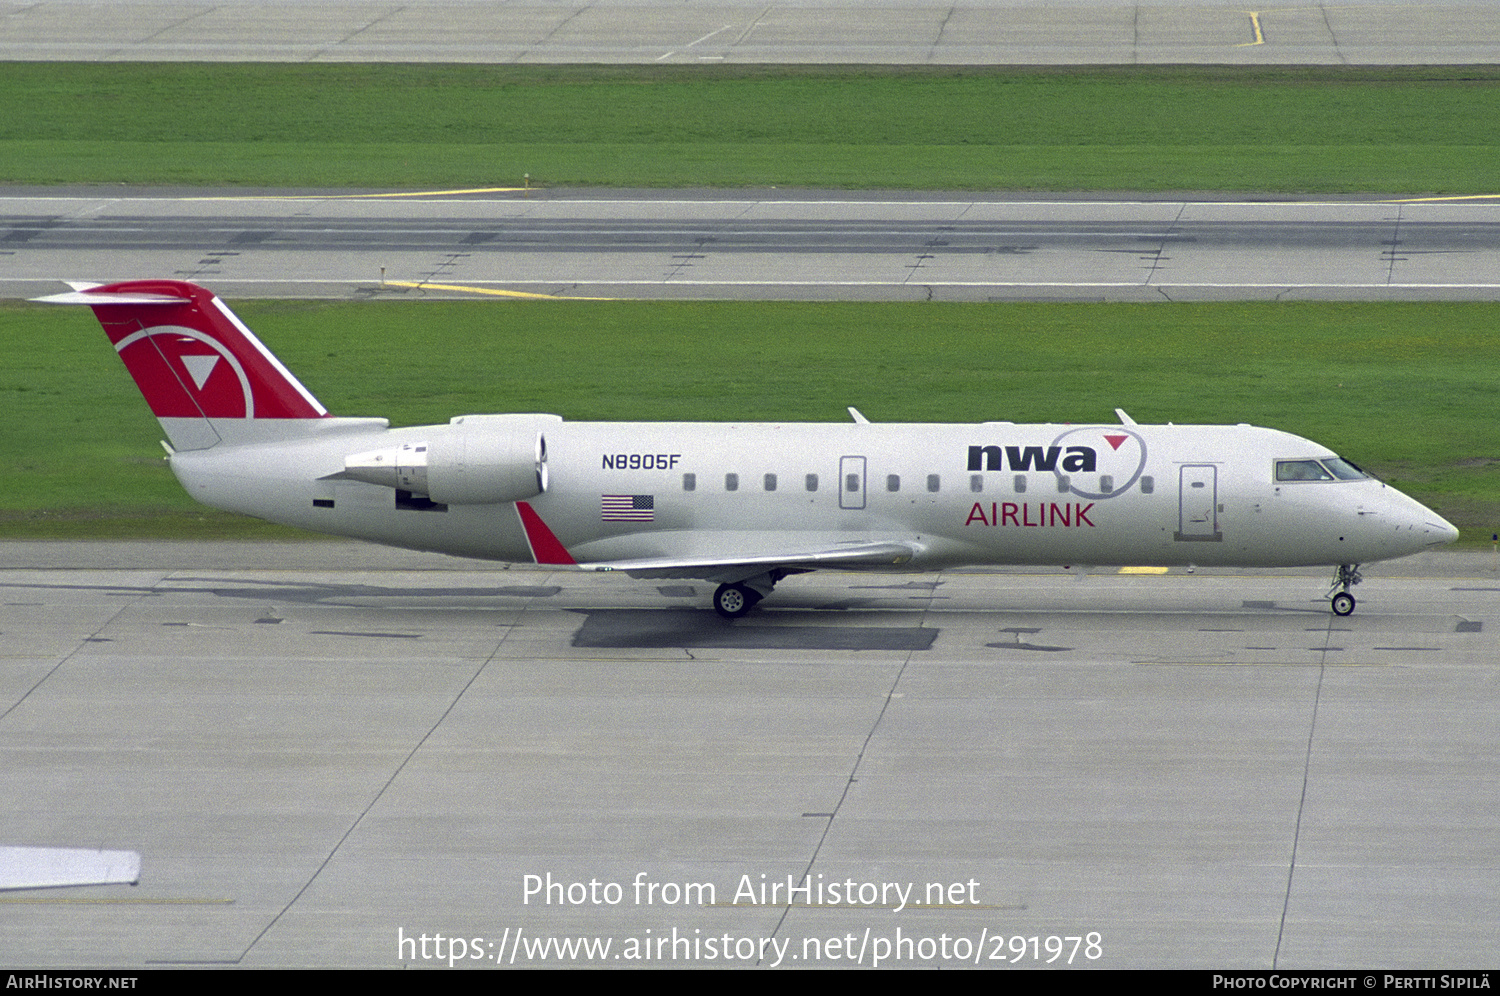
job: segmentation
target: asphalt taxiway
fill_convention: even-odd
[[[987,571],[916,575],[815,574],[788,580],[748,618],[728,624],[706,610],[707,586],[495,566],[335,542],[296,544],[0,543],[0,788],[7,800],[4,843],[138,850],[141,884],[0,894],[6,962],[18,965],[202,966],[771,965],[1032,965],[1254,968],[1491,966],[1500,818],[1487,788],[1497,761],[1496,563],[1491,554],[1434,554],[1371,569],[1352,618],[1329,615],[1322,574],[1296,571],[1141,574]]]
[[[668,0],[597,0],[584,4],[537,0],[479,4],[468,0],[316,0],[292,3],[256,0],[9,0],[0,3],[0,60],[566,63],[711,64],[723,62],[993,65],[1006,64],[1216,63],[1221,64],[1471,64],[1500,62],[1500,13],[1492,3],[1347,0],[1337,3],[1284,2],[1255,11],[1233,0],[1160,0],[1147,4],[1116,0],[974,0],[959,4],[929,0],[744,2],[685,3]]]
[[[118,280],[154,276],[196,281],[228,297],[368,298],[539,295],[565,297],[948,300],[1492,300],[1500,298],[1500,205],[1491,198],[1295,200],[1159,197],[1056,197],[901,193],[496,190],[482,193],[304,193],[60,191],[12,189],[0,194],[0,296],[23,298],[55,293],[66,279]]]

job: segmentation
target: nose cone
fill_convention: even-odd
[[[1344,547],[1346,555],[1359,557],[1364,562],[1401,557],[1437,548],[1453,542],[1458,538],[1458,530],[1439,514],[1396,489],[1372,480],[1354,509],[1358,525],[1346,525],[1349,543]]]
[[[1434,513],[1430,513],[1430,518],[1423,524],[1432,537],[1430,546],[1439,546],[1448,544],[1457,540],[1460,532],[1451,523]]]
[[[1402,495],[1408,505],[1406,514],[1398,517],[1402,524],[1397,533],[1402,535],[1403,544],[1410,547],[1411,552],[1435,548],[1454,542],[1459,536],[1458,529],[1437,513],[1409,497]]]

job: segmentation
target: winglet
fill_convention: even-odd
[[[846,409],[853,419],[855,423],[862,424],[869,424],[869,421],[856,407],[850,406]]]
[[[1133,426],[1137,424],[1134,419],[1129,416],[1122,408],[1116,408],[1115,412],[1120,420],[1122,425]]]

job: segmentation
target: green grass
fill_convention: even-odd
[[[517,184],[526,173],[539,185],[812,187],[1490,193],[1500,188],[1500,67],[964,69],[34,64],[0,64],[0,182],[423,188]],[[334,411],[419,423],[470,411],[551,410],[575,419],[842,419],[850,402],[878,420],[1107,420],[1119,404],[1143,421],[1252,421],[1310,436],[1389,477],[1477,536],[1500,522],[1491,376],[1497,368],[1493,305],[1283,304],[1132,306],[489,302],[445,304],[244,304],[241,311]],[[280,530],[199,509],[180,492],[160,460],[159,431],[90,318],[72,310],[0,307],[1,447],[12,483],[0,492],[0,536],[280,535]]]
[[[427,65],[25,64],[0,64],[0,182],[415,188],[519,184],[526,173],[541,185],[662,186],[791,186],[938,189],[1254,190],[1298,192],[1489,193],[1500,189],[1500,67],[1109,67],[1096,69],[543,67]]]
[[[328,303],[242,302],[235,309],[336,415],[388,415],[396,425],[435,422],[471,412],[550,411],[574,420],[847,420],[844,405],[857,405],[874,421],[1113,421],[1116,405],[1144,422],[1247,422],[1272,426],[1318,440],[1428,503],[1478,540],[1500,525],[1500,440],[1493,373],[1500,368],[1500,307],[1492,304],[1290,303],[1105,305],[674,302],[520,302]],[[0,491],[0,536],[272,536],[271,528],[205,511],[188,500],[161,462],[160,430],[87,311],[15,304],[0,307],[0,402],[7,414],[0,431],[10,484]]]

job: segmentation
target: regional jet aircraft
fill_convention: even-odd
[[[1308,439],[1249,425],[1139,425],[1119,410],[1120,425],[872,424],[852,408],[848,424],[574,423],[550,414],[461,415],[444,425],[390,429],[387,419],[333,417],[214,294],[187,282],[147,280],[101,285],[75,283],[73,291],[39,300],[91,306],[164,430],[170,468],[193,498],[211,506],[298,527],[426,551],[653,578],[694,578],[718,583],[712,605],[728,619],[746,614],[785,577],[814,570],[927,571],[962,565],[1336,566],[1330,606],[1338,616],[1353,612],[1360,565],[1452,543],[1458,531],[1440,516]]]

